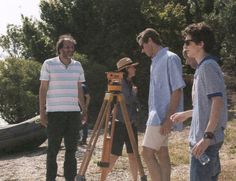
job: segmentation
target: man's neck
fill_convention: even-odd
[[[69,65],[71,63],[71,59],[70,58],[66,58],[60,55],[59,54],[59,58],[61,62],[65,65]]]
[[[153,50],[152,53],[153,51],[152,56],[151,58],[155,57],[157,53],[161,50],[162,47],[159,45],[154,44],[152,47]]]
[[[200,64],[206,56],[210,55],[204,51],[200,51],[202,52],[198,52],[200,53],[195,57],[198,64]]]

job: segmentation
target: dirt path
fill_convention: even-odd
[[[25,152],[9,155],[0,155],[0,181],[44,181],[45,179],[46,165],[45,167],[46,159],[46,154],[47,142],[44,142],[38,149],[33,151]],[[236,175],[235,171],[236,169],[236,151],[235,140],[233,140],[231,144],[224,144],[221,151],[222,171],[219,181],[235,181]],[[129,173],[129,168],[127,160],[127,156],[124,151],[123,156],[119,159],[115,166],[114,170],[109,176],[107,180],[118,181],[130,181],[132,180]],[[86,173],[86,177],[87,181],[99,181],[100,172],[99,168],[96,163],[99,161],[102,149],[102,139],[99,139],[96,145],[96,148],[90,161],[89,167]],[[188,177],[188,164],[179,164],[175,165],[172,165],[172,181],[187,181]],[[184,143],[183,147],[187,147],[187,137],[189,129],[185,128],[184,132],[178,133],[174,133],[171,135],[170,142],[171,145],[176,145]],[[58,155],[58,174],[57,181],[64,181],[63,174],[64,148],[63,145]],[[236,92],[229,94],[230,102],[229,108],[230,118],[236,120]],[[77,158],[78,160],[78,167],[79,169],[86,148],[78,146]],[[143,133],[139,133],[139,143],[142,143]],[[236,131],[235,124],[233,126],[235,130],[230,134],[234,135]],[[188,152],[181,152],[178,154],[188,154]],[[144,163],[145,173],[148,174],[147,170]]]

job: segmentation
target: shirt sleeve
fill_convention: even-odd
[[[183,88],[185,87],[185,83],[183,79],[182,68],[182,66],[180,58],[176,55],[171,55],[167,61],[168,67],[169,81],[170,87],[172,92],[176,90],[176,89]]]
[[[87,85],[83,83],[82,86],[84,94],[84,95],[89,94],[89,90]]]
[[[49,66],[46,61],[45,61],[42,66],[40,74],[40,80],[44,80],[49,81],[50,78],[49,73]]]
[[[81,64],[79,63],[80,64],[79,68],[80,66],[79,71],[79,80],[77,81],[81,82],[85,82],[85,77],[83,68]]]
[[[137,99],[135,95],[134,95],[132,91],[124,80],[122,82],[122,93],[124,97],[125,102],[127,105],[131,105],[135,103]]]
[[[208,97],[209,98],[217,96],[223,96],[223,92],[224,84],[223,75],[218,65],[214,62],[207,62],[201,67],[203,67],[201,72],[200,75],[202,80],[203,80],[206,91],[206,93]]]

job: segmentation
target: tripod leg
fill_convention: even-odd
[[[108,101],[105,99],[103,102],[102,106],[95,124],[94,127],[93,132],[91,137],[86,151],[85,154],[83,161],[82,161],[78,175],[77,174],[76,179],[77,181],[81,181],[85,180],[85,173],[86,171],[90,160],[95,147],[95,145],[97,141],[98,137],[100,133],[100,131],[104,121],[105,113],[108,108]]]
[[[111,128],[109,140],[109,146],[108,148],[108,144],[104,141],[103,153],[105,154],[108,160],[109,164],[107,168],[106,167],[102,167],[101,172],[100,181],[105,181],[105,180],[107,176],[110,171],[111,167],[110,158],[111,152],[113,141],[114,132],[115,128],[115,120],[117,113],[117,99],[118,98],[114,97],[115,101],[114,100],[115,104],[114,107],[112,111],[112,117]],[[105,141],[105,136],[104,139]],[[109,131],[108,129],[107,131]]]
[[[133,131],[131,124],[126,107],[122,94],[121,94],[119,95],[118,96],[118,100],[120,104],[121,109],[125,123],[128,133],[131,144],[134,154],[135,155],[138,166],[139,172],[141,179],[141,181],[147,181],[147,178],[144,172],[144,171],[141,160],[140,156],[138,152],[138,146],[135,139]]]
[[[109,123],[111,108],[111,103],[109,99],[108,104],[109,105],[106,113],[106,118],[104,131],[103,148],[101,160],[102,161],[98,162],[98,166],[102,167],[100,168],[105,168],[109,167],[110,148],[111,146],[111,138],[109,134]]]

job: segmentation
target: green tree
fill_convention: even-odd
[[[78,1],[74,0],[73,1],[63,0],[53,0],[51,1],[42,1],[40,6],[42,11],[41,18],[48,26],[48,30],[53,37],[57,37],[63,33],[69,33],[74,36],[78,43],[77,50],[84,54],[88,55],[90,61],[97,62],[101,64],[106,65],[113,68],[115,63],[119,57],[126,55],[133,56],[134,51],[137,46],[135,39],[137,32],[142,29],[144,19],[140,11],[141,5],[140,1],[136,0],[119,0],[121,1],[113,0],[82,0]]]
[[[24,49],[23,53],[22,53],[24,58],[29,59],[33,59],[39,62],[43,63],[45,59],[46,59],[55,55],[54,46],[54,42],[48,35],[47,29],[43,23],[43,22],[38,21],[34,21],[30,18],[22,16],[22,24],[23,22],[22,29],[22,42]]]
[[[14,123],[18,123],[33,117],[38,114],[38,99],[39,79],[39,75],[41,64],[34,61],[24,60],[19,59],[15,58],[9,58],[4,61],[0,61],[0,111],[2,118],[10,124]]]
[[[53,51],[54,47],[54,42],[49,38],[47,34],[47,30],[42,22],[37,21],[33,21],[33,20],[27,17],[22,16],[22,26],[11,25],[11,24],[7,26],[7,34],[5,35],[0,36],[0,45],[2,49],[8,53],[10,57],[19,57],[27,59],[33,59],[42,63],[46,58],[50,57],[56,53]]]
[[[7,35],[4,35],[0,36],[0,46],[5,52],[9,54],[10,57],[21,57],[24,50],[23,49],[22,42],[21,44],[22,38],[22,32],[20,27],[12,24],[8,24],[7,27]]]
[[[218,35],[217,37],[221,37],[221,39],[216,43],[221,46],[220,53],[224,62],[223,67],[225,71],[234,76],[236,75],[236,33],[235,29],[236,25],[236,1],[232,0],[225,0],[227,1],[218,0],[216,4],[217,10],[209,19],[211,19],[209,21],[213,19],[214,21],[214,17],[217,17],[217,26],[215,26],[215,30],[217,31]]]

